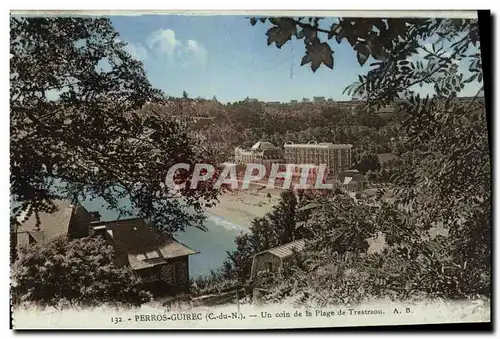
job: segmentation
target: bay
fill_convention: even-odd
[[[214,215],[206,212],[207,218],[205,222],[206,232],[194,227],[186,227],[185,231],[176,233],[174,236],[178,241],[201,253],[189,256],[190,277],[195,277],[209,274],[211,270],[219,268],[226,258],[226,251],[233,251],[236,247],[234,241],[236,236],[249,231],[245,227],[232,223],[223,217]],[[81,203],[89,211],[98,211],[101,215],[101,220],[106,221],[116,220],[119,216],[117,212],[109,209],[103,199],[89,199]],[[127,199],[123,199],[120,204],[123,207],[130,209],[130,203]]]

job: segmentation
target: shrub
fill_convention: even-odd
[[[57,306],[63,299],[73,306],[80,305],[88,306],[110,302],[138,305],[151,300],[151,294],[138,288],[140,281],[129,268],[117,266],[114,262],[114,250],[103,239],[89,237],[70,241],[65,237],[61,236],[54,239],[45,245],[39,244],[29,248],[20,250],[18,258],[12,268],[12,276],[13,284],[12,289],[13,299],[17,302],[33,302],[45,306]]]

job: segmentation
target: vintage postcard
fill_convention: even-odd
[[[491,274],[491,172],[487,114],[484,95],[480,23],[477,12],[353,12],[331,11],[234,12],[46,12],[10,12],[10,191],[11,305],[13,329],[274,329],[490,322]]]

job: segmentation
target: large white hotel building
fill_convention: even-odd
[[[348,144],[318,143],[312,141],[306,144],[295,144],[288,142],[284,145],[284,151],[285,163],[290,164],[301,164],[322,165],[326,165],[328,176],[337,176],[339,172],[342,172],[350,169],[351,163],[351,153],[352,145]],[[299,172],[301,168],[296,168],[295,171]]]

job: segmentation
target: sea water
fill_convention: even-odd
[[[189,256],[189,269],[191,277],[195,277],[209,274],[211,270],[219,268],[227,257],[226,252],[234,250],[236,246],[234,241],[235,237],[243,233],[248,232],[247,228],[235,224],[220,216],[214,215],[206,212],[207,217],[205,223],[206,231],[193,227],[186,227],[185,231],[176,233],[174,237],[179,241],[200,253]],[[105,202],[101,199],[90,199],[82,202],[82,205],[89,211],[98,211],[101,215],[101,220],[106,221],[116,220],[119,216],[117,212],[107,208]],[[124,199],[120,202],[123,207],[129,208],[130,204],[128,200]]]
[[[186,226],[184,232],[177,232],[174,236],[176,239],[199,253],[189,256],[189,269],[191,277],[195,277],[209,274],[211,270],[215,270],[221,266],[227,257],[227,251],[232,251],[237,247],[234,241],[237,236],[249,231],[248,228],[233,223],[223,217],[212,214],[207,211],[205,223],[206,231],[190,226]],[[120,216],[118,212],[110,208],[102,198],[93,198],[80,202],[89,211],[99,211],[102,221],[112,221],[118,219]],[[133,217],[134,213],[129,199],[124,198],[118,202],[121,207],[127,210],[132,211],[132,215],[123,218]],[[57,192],[63,190],[64,184],[57,180],[53,185],[52,189]],[[11,196],[11,213],[13,208],[17,204],[14,198]]]

